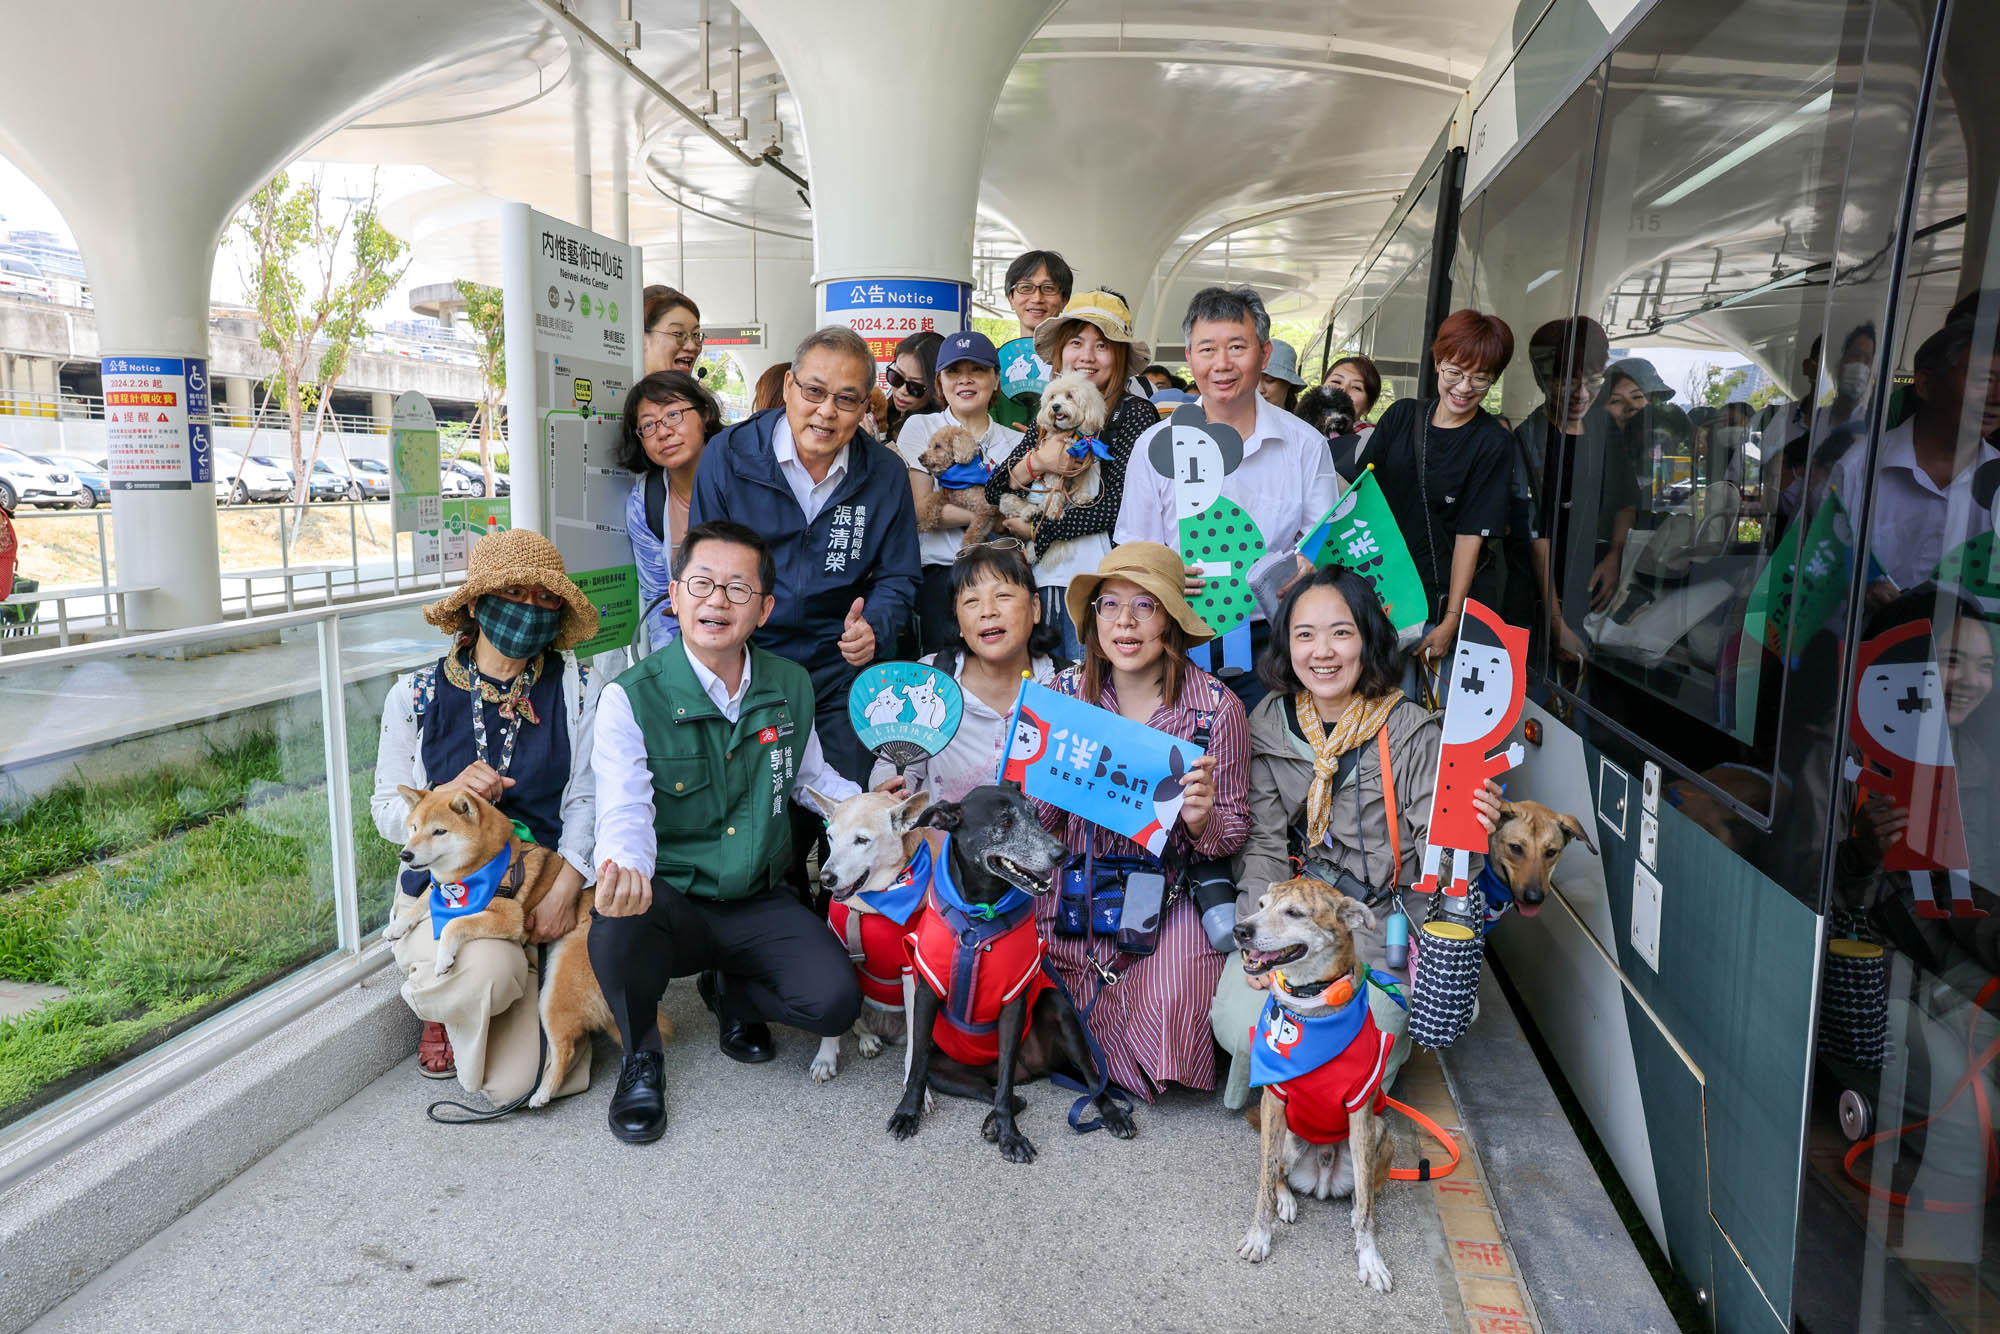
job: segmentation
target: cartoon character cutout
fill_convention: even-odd
[[[911,705],[913,712],[912,722],[917,726],[935,729],[942,727],[947,713],[946,702],[937,689],[937,679],[933,674],[904,688],[904,695]]]
[[[1910,877],[1917,916],[1931,918],[1986,916],[1971,900],[1968,851],[1964,836],[1943,681],[1928,621],[1918,620],[1897,626],[1863,643],[1858,655],[1858,682],[1850,723],[1850,736],[1869,764],[1847,760],[1844,775],[1862,791],[1880,794],[1910,814],[1906,831],[1883,855],[1883,869],[1906,871]],[[1931,874],[1945,872],[1951,906],[1937,904]]]
[[[1266,553],[1266,540],[1254,520],[1234,502],[1221,494],[1224,481],[1240,464],[1245,453],[1242,438],[1232,427],[1209,421],[1197,404],[1179,406],[1147,447],[1150,466],[1173,485],[1181,559],[1203,571],[1207,583],[1192,607],[1218,636],[1246,623],[1256,605],[1248,579],[1249,568]]]
[[[885,684],[863,711],[869,726],[880,726],[896,722],[900,717],[903,706],[902,697],[893,684]]]
[[[1047,750],[1049,735],[1049,726],[1031,711],[1023,707],[1017,711],[1007,753],[1003,760],[1000,781],[1020,787],[1025,784],[1028,767],[1040,758]]]
[[[1490,780],[1521,763],[1525,752],[1518,742],[1496,749],[1514,729],[1524,705],[1528,632],[1507,624],[1482,603],[1467,599],[1451,665],[1438,772],[1433,794],[1422,876],[1413,888],[1423,894],[1439,888],[1443,852],[1455,852],[1446,893],[1462,899],[1468,892],[1470,854],[1487,849],[1490,839],[1478,819],[1473,797]]]

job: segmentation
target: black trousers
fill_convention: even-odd
[[[719,1004],[725,1020],[782,1022],[823,1037],[841,1034],[854,1024],[862,1003],[853,965],[827,925],[784,888],[729,902],[691,898],[655,877],[652,904],[644,914],[622,917],[593,916],[588,942],[590,960],[627,1052],[661,1049],[656,1011],[670,980],[714,969],[724,975]]]

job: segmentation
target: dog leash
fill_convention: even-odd
[[[503,1118],[523,1106],[539,1085],[549,1054],[548,1033],[539,1013],[539,998],[543,974],[546,970],[549,947],[546,943],[538,946],[538,964],[536,972],[536,989],[533,1001],[538,1033],[538,1057],[534,1076],[525,1090],[512,1101],[500,1107],[483,1110],[449,1099],[441,1099],[432,1103],[425,1111],[430,1120],[442,1125],[465,1125],[487,1123]],[[446,1117],[439,1114],[440,1108],[452,1108],[466,1115]]]
[[[2000,1152],[1994,1144],[1992,1110],[1982,1074],[2000,1053],[2000,1037],[1996,1037],[1974,1058],[1972,1027],[1968,1021],[1967,1044],[1968,1067],[1945,1100],[1930,1115],[1911,1123],[1872,1135],[1854,1144],[1843,1157],[1842,1168],[1849,1179],[1869,1196],[1902,1208],[1913,1207],[1910,1195],[1875,1186],[1856,1171],[1856,1163],[1877,1144],[1895,1139],[1924,1127],[1943,1114],[1969,1089],[1973,1091],[1981,1142],[1985,1145],[1986,1193],[1989,1198],[2000,1179]],[[1924,1199],[1913,1206],[1921,1211],[1936,1214],[1958,1214],[1984,1208],[1987,1200],[1955,1201]],[[1974,998],[1975,1011],[1981,1011],[2000,989],[2000,978],[1988,979]]]

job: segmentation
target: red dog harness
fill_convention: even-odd
[[[1382,1083],[1395,1038],[1377,1027],[1364,994],[1358,994],[1347,1005],[1359,1010],[1358,1023],[1340,1014],[1303,1019],[1271,1000],[1252,1031],[1252,1085],[1265,1085],[1284,1104],[1287,1129],[1314,1144],[1335,1144],[1350,1137],[1350,1117],[1366,1105],[1372,1114],[1381,1115],[1388,1100]]]
[[[878,1008],[902,1011],[903,1005],[902,976],[909,964],[905,940],[909,928],[878,912],[857,912],[849,903],[836,900],[828,905],[828,924],[836,935],[841,938],[855,967],[857,979],[865,1002]]]
[[[1036,997],[1053,983],[1043,966],[1046,945],[1035,929],[1033,900],[1017,889],[995,906],[974,908],[962,902],[949,878],[949,839],[935,858],[932,883],[923,908],[906,937],[907,959],[943,1003],[932,1033],[939,1049],[956,1063],[975,1068],[996,1064],[999,1054],[998,1020],[1005,1005],[1026,993],[1022,1019],[1022,1036],[1028,1031]]]

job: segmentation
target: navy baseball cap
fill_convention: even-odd
[[[968,361],[998,370],[998,352],[986,336],[975,331],[966,331],[947,335],[938,349],[934,364],[939,372],[954,364]]]

